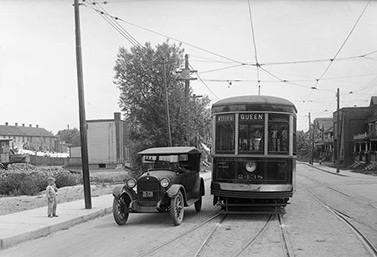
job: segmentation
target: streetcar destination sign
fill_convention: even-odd
[[[240,114],[239,117],[241,121],[252,120],[263,120],[264,118],[264,114],[256,113],[258,114],[252,113],[243,113],[245,114]]]

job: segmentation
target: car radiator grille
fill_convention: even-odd
[[[140,200],[145,201],[158,201],[159,197],[159,182],[156,178],[152,177],[144,177],[138,181],[137,186],[138,196]]]

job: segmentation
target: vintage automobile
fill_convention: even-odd
[[[119,225],[124,225],[127,221],[130,212],[140,213],[163,212],[170,212],[171,219],[174,225],[181,225],[184,215],[184,207],[194,204],[196,212],[201,211],[202,201],[202,196],[205,194],[204,181],[199,175],[201,159],[201,152],[197,149],[193,147],[161,147],[147,149],[138,153],[141,158],[142,164],[142,174],[138,179],[132,178],[126,179],[125,185],[114,188],[113,193],[114,197],[113,204],[113,215],[115,222]]]

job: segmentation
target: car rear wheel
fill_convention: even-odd
[[[170,210],[170,214],[173,224],[176,226],[180,225],[182,223],[184,214],[184,201],[183,196],[181,192],[177,192],[179,193],[172,198],[171,199]]]
[[[125,225],[128,219],[129,213],[128,205],[126,204],[122,198],[118,197],[114,197],[113,204],[113,215],[115,222],[119,225]]]
[[[202,207],[202,197],[200,197],[199,200],[194,203],[195,208],[196,212],[200,212]]]

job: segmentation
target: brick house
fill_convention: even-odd
[[[7,121],[4,125],[0,125],[0,139],[11,139],[10,144],[10,149],[23,149],[37,151],[55,151],[55,147],[56,139],[54,135],[50,132],[43,128],[40,128],[37,124],[34,128],[32,125],[26,126],[23,123],[20,127],[16,122],[14,126],[9,125]]]
[[[363,160],[367,162],[371,161],[376,161],[377,141],[376,133],[377,117],[377,96],[372,96],[369,107],[344,107],[339,110],[339,115],[340,133],[337,132],[337,117],[338,113],[336,110],[333,114],[334,140],[334,146],[337,145],[338,140],[340,140],[340,164],[349,166],[358,160]],[[335,160],[337,157],[337,147],[335,147]]]

